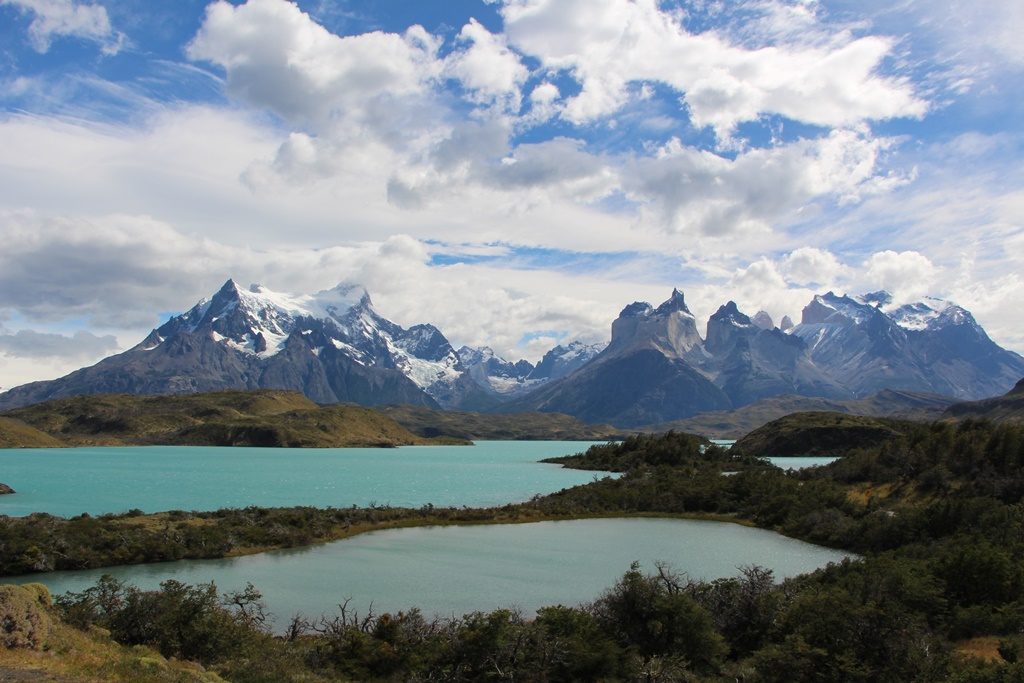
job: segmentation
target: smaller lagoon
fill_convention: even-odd
[[[786,470],[796,470],[827,465],[839,459],[837,456],[772,456],[764,458],[777,467]]]
[[[740,567],[756,564],[773,570],[777,580],[813,570],[851,556],[847,553],[813,545],[771,532],[730,523],[662,518],[612,518],[518,524],[407,528],[373,532],[318,546],[222,560],[188,561],[33,575],[0,580],[20,583],[38,581],[47,584],[54,593],[84,590],[106,573],[149,590],[168,578],[191,584],[215,581],[221,592],[243,589],[248,580],[262,592],[280,630],[297,611],[310,618],[335,611],[337,604],[351,597],[350,607],[364,613],[372,605],[375,612],[404,610],[417,605],[426,613],[447,616],[514,606],[530,613],[545,605],[571,605],[595,599],[638,560],[645,571],[653,571],[658,560],[693,578],[713,579],[738,575]]]

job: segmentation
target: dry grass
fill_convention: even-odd
[[[894,485],[890,483],[879,484],[875,484],[869,483],[858,484],[849,488],[847,492],[847,498],[852,502],[861,506],[866,507],[873,502],[876,504],[883,502],[891,498],[894,492]]]
[[[954,650],[957,654],[966,658],[976,659],[988,662],[1002,662],[1004,661],[998,650],[1000,641],[1000,637],[994,636],[981,636],[962,641],[957,642]]]
[[[64,445],[60,440],[19,420],[7,417],[0,417],[0,448],[37,448],[60,447]]]

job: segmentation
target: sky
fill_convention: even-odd
[[[490,346],[504,358],[536,360],[556,343],[607,341],[611,320],[630,301],[662,302],[678,286],[700,322],[730,299],[751,315],[759,310],[794,319],[817,292],[862,293],[884,288],[902,302],[930,294],[967,307],[999,344],[1024,353],[1024,3],[1001,0],[305,0],[0,0],[0,388],[56,377],[136,344],[154,327],[214,292],[228,278],[287,292],[314,292],[346,281],[365,285],[379,313],[403,325],[434,322],[455,345]]]

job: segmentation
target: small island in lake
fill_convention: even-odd
[[[4,483],[0,483],[0,495],[13,494],[17,492],[14,489]]]

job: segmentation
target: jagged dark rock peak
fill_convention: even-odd
[[[1024,374],[1024,358],[995,344],[967,310],[952,303],[930,298],[900,305],[885,291],[856,297],[830,292],[816,297],[804,308],[799,326],[784,316],[776,329],[766,313],[749,317],[730,301],[708,319],[706,340],[702,338],[683,294],[677,289],[657,307],[641,301],[626,306],[611,325],[611,342],[604,348],[576,343],[552,348],[538,364],[506,361],[487,348],[455,350],[439,329],[426,323],[405,329],[377,314],[365,289],[348,283],[313,295],[288,296],[257,285],[242,288],[230,279],[210,297],[163,324],[132,349],[53,381],[29,383],[0,395],[0,410],[61,397],[94,393],[170,394],[227,389],[280,388],[298,390],[319,403],[350,401],[368,405],[407,404],[470,410],[558,411],[592,422],[607,422],[624,427],[665,422],[707,411],[740,407],[764,398],[788,394],[848,401],[887,390],[947,395],[962,400],[1005,394]]]
[[[645,302],[637,302],[625,307],[612,325],[612,341],[606,348],[574,372],[538,388],[525,397],[509,404],[502,409],[567,413],[591,422],[605,422],[624,427],[676,419],[709,410],[731,407],[728,397],[703,374],[685,360],[688,355],[701,353],[702,342],[693,317],[681,292],[674,289],[669,299],[656,308]]]
[[[892,294],[884,290],[879,290],[877,291],[868,293],[861,296],[860,299],[865,303],[878,307],[884,307],[890,305],[893,300]]]

